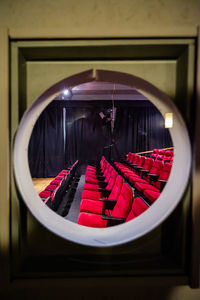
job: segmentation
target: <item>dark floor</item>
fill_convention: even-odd
[[[85,181],[85,175],[81,175],[76,191],[74,198],[69,211],[66,217],[64,218],[66,219],[73,222],[77,223],[80,210],[80,206],[81,198]]]

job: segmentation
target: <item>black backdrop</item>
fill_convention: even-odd
[[[54,177],[62,169],[70,165],[77,159],[84,163],[100,158],[102,153],[112,159],[118,160],[120,155],[124,155],[130,151],[137,152],[151,150],[154,148],[161,148],[173,146],[168,129],[164,129],[164,119],[156,108],[148,101],[123,101],[115,101],[115,106],[117,107],[117,111],[114,131],[111,135],[111,129],[110,122],[106,122],[106,119],[101,119],[98,112],[104,112],[112,106],[110,101],[53,101],[42,113],[35,125],[29,144],[29,164],[32,177]]]

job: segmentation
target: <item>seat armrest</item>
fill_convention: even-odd
[[[98,190],[101,194],[102,197],[108,197],[110,194],[111,192],[112,191],[104,188],[99,188]]]
[[[102,215],[105,215],[105,211],[108,210],[112,210],[116,204],[117,202],[117,200],[109,199],[102,199],[100,200],[104,202],[103,203]]]
[[[58,186],[61,182],[61,181],[58,183],[53,183],[53,184]]]
[[[101,198],[100,197],[99,201],[103,201],[114,202],[116,203],[118,201],[115,199]]]
[[[167,180],[158,180],[160,183],[160,191],[161,193],[164,188],[167,182]]]
[[[139,166],[136,168],[135,167],[136,174],[139,174],[143,167]]]
[[[135,169],[139,170],[142,170],[142,166],[139,166]]]
[[[105,176],[97,176],[97,179],[101,181],[105,180]]]
[[[142,174],[141,178],[143,178],[143,177],[148,175],[149,171],[150,170],[141,170]]]
[[[51,197],[49,197],[43,202],[49,207],[51,207]]]
[[[170,162],[170,159],[164,159],[165,162]]]
[[[133,163],[129,162],[129,164],[128,162],[129,166],[133,166]]]
[[[101,171],[97,171],[96,174],[97,177],[102,177],[103,176]]]
[[[148,174],[149,172],[149,170],[142,170],[140,171],[144,174]]]
[[[154,174],[149,174],[149,179],[150,185],[152,181],[155,182],[158,180],[159,176],[160,175]]]
[[[107,227],[118,225],[123,223],[127,220],[124,218],[115,217],[109,216],[102,216],[103,221],[104,220],[107,220]]]
[[[41,199],[45,204],[45,201],[47,201],[49,197],[47,198],[41,198]]]
[[[103,181],[97,181],[97,185],[98,184],[100,188],[104,188],[109,184],[107,182]]]

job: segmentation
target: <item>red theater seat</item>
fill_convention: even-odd
[[[161,192],[161,191],[166,183],[170,174],[171,169],[172,165],[171,163],[165,163],[160,171],[160,176],[159,174],[158,180],[154,181],[150,184],[149,184],[138,182],[135,183],[135,187],[138,188],[136,189],[142,192],[145,190],[150,190],[154,191]]]
[[[64,178],[60,179],[59,180],[57,179],[52,180],[50,184],[52,184],[59,185],[62,181]]]
[[[46,199],[51,196],[51,191],[47,191],[45,190],[39,193],[40,198],[45,199]]]
[[[165,150],[161,149],[160,151],[159,149],[159,154],[157,155],[156,160],[163,160],[163,159],[165,155]]]
[[[151,170],[149,170],[142,172],[147,176],[146,179],[141,178],[139,177],[131,176],[129,177],[130,183],[131,181],[134,185],[137,182],[145,183],[149,183],[150,178],[150,174],[151,175],[157,176],[157,180],[160,173],[160,169],[161,169],[163,165],[162,161],[156,160],[155,160],[152,165],[150,169]]]
[[[127,222],[135,218],[141,214],[150,207],[141,199],[142,198],[136,197],[133,201],[132,207],[126,220],[126,222]]]
[[[103,201],[99,201],[100,197],[100,195],[99,194],[83,193],[82,199],[80,207],[80,212],[90,212],[94,213],[101,214],[103,209]],[[112,191],[109,196],[108,199],[113,199],[117,200],[120,194],[122,188],[123,182],[122,176],[118,175],[114,186],[113,187]],[[90,198],[91,195],[94,198]],[[87,192],[86,190],[85,192]],[[96,195],[96,199],[95,197]]]
[[[114,217],[112,221],[112,217],[107,216],[103,219],[98,215],[94,215],[91,213],[84,213],[80,214],[78,223],[81,225],[92,227],[104,227],[108,226],[108,221],[113,222],[112,225],[117,225],[122,223],[127,222],[135,218],[141,214],[149,208],[149,207],[141,198],[137,197],[133,200],[132,204],[131,209],[128,214],[127,218],[115,217]],[[95,218],[95,222],[94,220]],[[107,220],[107,224],[106,222]]]
[[[105,211],[107,207],[112,210],[111,216],[114,217],[124,218],[126,219],[131,209],[133,193],[132,194],[132,189],[127,185],[129,184],[124,183],[122,187],[120,195],[117,201],[112,200],[108,199],[105,199],[104,205],[105,209]],[[98,227],[102,228],[107,226],[108,220],[103,218],[107,216],[104,216],[100,215],[91,213],[81,212],[78,219],[78,224],[91,227]],[[113,206],[113,209],[111,209],[111,206]]]
[[[108,162],[105,169],[105,170],[103,174],[103,176],[97,176],[94,172],[94,174],[90,172],[87,172],[85,176],[85,182],[87,183],[98,184],[98,181],[101,179],[105,179],[105,180],[107,183],[109,179],[111,174],[112,168],[112,167]]]
[[[159,153],[159,149],[155,148],[153,151],[152,155],[151,153],[151,158],[156,159],[156,158]]]
[[[138,165],[134,166],[134,169],[136,173],[142,169],[145,162],[146,158],[145,156],[140,156],[140,158],[137,162],[137,164]]]
[[[130,164],[131,167],[136,166],[138,161],[140,160],[140,155],[136,154],[134,154],[134,157],[131,163]]]
[[[138,171],[139,175],[137,174],[133,174],[129,173],[127,177],[128,177],[128,180],[130,176],[140,179],[138,178],[146,179],[149,171],[151,168],[153,163],[153,159],[151,158],[146,158],[144,161],[144,163],[142,167],[142,169],[141,167]]]
[[[54,190],[58,187],[57,186],[56,184],[49,184],[49,185],[45,187],[45,190],[53,191]]]
[[[65,177],[65,175],[59,175],[55,177],[55,180],[63,180]]]
[[[112,199],[116,199],[114,198],[117,197],[121,190],[122,184],[123,184],[123,180],[121,176],[119,174],[116,179],[115,183],[109,196],[110,197],[112,197]],[[101,196],[101,192],[100,191],[96,192],[98,191],[86,190],[84,190],[82,194],[82,199],[99,200]]]
[[[167,162],[171,162],[173,159],[173,151],[169,150],[168,149],[165,153],[164,157],[163,158],[164,161]]]
[[[126,159],[128,162],[131,162],[132,154],[133,153],[129,152]]]
[[[143,194],[152,202],[153,202],[159,197],[161,193],[157,191],[148,190],[144,190]]]
[[[105,179],[105,183],[106,181],[107,183],[106,188],[108,190],[112,190],[112,188],[115,182],[117,176],[117,172],[111,167],[110,172],[111,172]],[[98,184],[85,183],[84,188],[84,190],[93,190],[98,191],[101,186],[101,183],[98,182]],[[109,178],[108,182],[107,182],[107,178]],[[105,187],[104,183],[103,184]]]

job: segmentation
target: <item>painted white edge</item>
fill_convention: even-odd
[[[56,84],[42,94],[25,113],[21,121],[16,135],[14,147],[14,171],[17,186],[27,207],[37,220],[52,232],[65,239],[84,245],[99,247],[103,247],[117,245],[132,241],[140,237],[149,232],[164,221],[175,208],[180,200],[183,194],[187,184],[190,172],[191,162],[191,151],[190,142],[187,130],[181,115],[171,100],[163,93],[151,84],[143,79],[124,73],[110,71],[96,70],[96,80],[113,82],[125,84],[136,89],[151,101],[160,111],[163,116],[168,112],[173,112],[174,116],[174,125],[170,132],[175,149],[174,154],[174,161],[171,173],[167,184],[157,201],[146,211],[141,215],[135,219],[124,224],[108,228],[90,228],[76,224],[61,217],[51,210],[42,202],[33,185],[28,162],[28,146],[32,131],[36,121],[41,113],[45,108],[60,92],[64,87],[69,86],[71,87],[92,80],[92,70],[85,72],[89,76],[74,76],[67,78]]]

